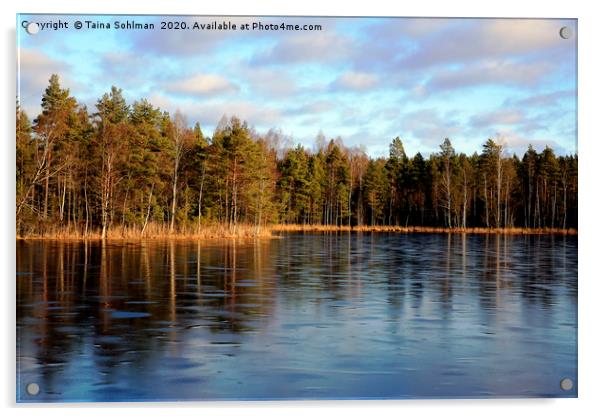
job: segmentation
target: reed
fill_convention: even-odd
[[[225,224],[210,224],[199,227],[179,227],[171,233],[169,227],[163,224],[149,223],[143,232],[141,227],[112,227],[107,230],[106,240],[145,240],[178,239],[182,240],[191,239],[200,240],[223,239],[245,239],[272,238],[276,237],[269,227],[259,227],[247,224],[239,224],[232,226]],[[48,239],[71,240],[101,240],[101,229],[94,229],[87,232],[83,229],[75,227],[48,227],[43,232],[27,233],[16,237],[19,239]]]
[[[208,224],[198,228],[194,226],[181,226],[171,233],[167,225],[158,223],[149,223],[143,232],[141,227],[111,227],[107,232],[106,240],[131,240],[188,239],[201,240],[224,239],[242,239],[277,238],[281,233],[290,232],[358,232],[433,233],[476,234],[501,234],[520,235],[543,234],[577,235],[577,229],[545,228],[487,228],[483,227],[457,228],[412,226],[391,226],[381,225],[369,226],[365,225],[361,226],[308,224],[277,224],[260,227],[250,224],[239,224],[235,226],[224,224]],[[46,227],[43,232],[32,232],[18,235],[16,239],[48,239],[71,240],[101,240],[100,228],[87,231],[81,228],[75,227]]]

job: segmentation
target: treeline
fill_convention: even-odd
[[[17,104],[16,145],[16,215],[18,235],[43,235],[60,231],[76,235],[134,233],[144,236],[150,228],[166,233],[199,233],[205,226],[221,224],[233,230],[241,224],[259,229],[267,224],[380,225],[465,227],[488,227],[577,228],[577,156],[556,156],[549,146],[539,154],[530,146],[522,158],[506,156],[502,146],[489,138],[480,151],[469,156],[455,151],[449,139],[444,139],[439,152],[425,158],[419,153],[412,157],[407,156],[400,138],[392,140],[388,158],[371,158],[359,147],[348,148],[340,139],[328,141],[320,135],[314,152],[300,146],[282,149],[281,135],[273,130],[262,136],[236,117],[222,119],[211,137],[206,137],[197,122],[192,128],[180,112],[170,115],[143,99],[127,105],[120,89],[114,87],[97,101],[95,111],[91,112],[61,87],[58,76],[53,74],[42,98],[42,112],[32,122]]]

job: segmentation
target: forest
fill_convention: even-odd
[[[528,229],[577,229],[577,155],[558,156],[550,146],[538,153],[531,145],[522,156],[509,155],[501,142],[490,138],[471,155],[456,152],[450,138],[442,138],[439,151],[426,157],[419,153],[407,155],[400,137],[390,139],[388,157],[371,158],[362,147],[347,147],[340,138],[328,139],[320,134],[313,149],[288,145],[277,129],[261,135],[238,117],[223,117],[210,137],[203,132],[199,123],[192,124],[178,111],[171,115],[143,98],[128,105],[121,90],[114,86],[97,101],[93,112],[77,101],[53,74],[41,100],[42,113],[32,120],[16,103],[16,232],[18,237],[45,236],[98,237],[173,235],[202,235],[204,230],[224,229],[234,236],[238,230],[250,230],[257,235],[274,225],[291,224],[342,227],[381,226],[508,229],[517,227]]]

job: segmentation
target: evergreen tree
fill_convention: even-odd
[[[420,152],[409,158],[399,136],[390,143],[388,157],[371,159],[361,147],[347,148],[340,138],[329,141],[320,133],[313,152],[301,146],[286,148],[281,134],[273,130],[262,136],[236,117],[222,119],[211,137],[204,135],[198,122],[191,127],[180,112],[170,115],[143,99],[128,105],[120,89],[113,87],[96,102],[96,114],[91,114],[61,87],[58,76],[53,75],[43,95],[41,112],[32,124],[17,102],[16,115],[16,211],[17,231],[20,235],[41,234],[54,231],[87,235],[98,232],[103,239],[110,233],[146,235],[151,223],[156,231],[201,233],[204,223],[226,224],[234,233],[239,223],[252,225],[257,233],[267,224],[274,222],[334,225],[382,225],[468,227],[512,227],[516,224],[538,228],[549,227],[562,228],[577,227],[578,185],[578,160],[576,155],[557,156],[548,146],[539,154],[531,145],[522,157],[505,156],[501,140],[487,139],[480,154],[456,153],[449,139],[445,138],[438,151],[425,159]]]
[[[39,173],[35,178],[35,185],[39,179],[43,181],[42,219],[47,219],[49,215],[51,192],[51,181],[64,167],[60,159],[55,162],[54,152],[56,148],[61,146],[70,129],[70,124],[76,116],[76,110],[77,104],[75,98],[71,97],[68,89],[62,89],[58,75],[54,74],[49,78],[49,84],[42,97],[42,112],[34,122],[34,131],[40,143],[40,147],[37,157],[37,162]],[[65,159],[68,155],[63,151],[56,157]]]
[[[28,203],[34,186],[38,179],[35,177],[37,172],[36,167],[36,145],[33,140],[31,123],[26,113],[22,111],[17,101],[16,114],[16,201],[17,205],[16,209],[17,229],[17,233],[21,232],[20,225],[21,227],[22,211],[23,207],[28,207],[29,215],[34,212],[33,207]],[[31,217],[27,218],[31,221]]]
[[[443,143],[440,147],[440,155],[442,166],[442,183],[444,204],[446,215],[446,227],[452,227],[452,201],[454,184],[453,181],[454,177],[455,151],[449,138],[445,138]]]
[[[101,99],[97,101],[96,125],[97,134],[96,141],[96,156],[98,160],[97,165],[100,169],[96,172],[97,187],[99,194],[100,210],[101,238],[105,238],[109,226],[113,219],[114,207],[115,186],[119,181],[123,172],[119,169],[124,161],[127,139],[129,132],[128,118],[130,109],[122,95],[122,90],[113,86],[110,93],[105,93]]]
[[[385,210],[389,196],[389,189],[390,185],[387,178],[385,167],[386,163],[384,159],[379,159],[375,160],[371,160],[368,165],[363,183],[364,189],[362,193],[365,197],[368,208],[368,221],[370,225],[384,225],[385,221]]]
[[[287,152],[283,161],[279,164],[280,178],[278,182],[278,188],[280,197],[283,202],[281,220],[286,223],[307,223],[309,216],[310,191],[309,186],[309,164],[308,157],[304,148],[300,144],[296,148],[292,149]]]

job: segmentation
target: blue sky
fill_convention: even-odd
[[[340,136],[348,146],[363,146],[371,156],[386,156],[391,139],[401,136],[408,154],[435,152],[445,137],[449,137],[457,151],[476,152],[490,136],[504,144],[508,153],[522,154],[530,143],[540,150],[549,145],[559,154],[576,153],[576,35],[567,41],[559,36],[560,27],[569,26],[576,32],[576,20],[387,18],[189,17],[20,15],[21,20],[40,22],[69,21],[69,30],[44,30],[30,37],[18,22],[19,76],[19,99],[32,119],[39,112],[41,95],[52,73],[58,73],[73,95],[92,110],[97,99],[113,85],[122,88],[129,103],[144,97],[166,111],[182,110],[191,124],[199,120],[205,134],[211,134],[222,116],[238,115],[262,134],[276,127],[294,144],[299,143],[311,148],[320,131],[329,139]],[[322,31],[255,31],[159,30],[161,20],[207,23],[227,20],[239,25],[252,22],[321,25]],[[156,24],[153,31],[73,29],[75,20],[91,20],[113,24],[115,20]]]

